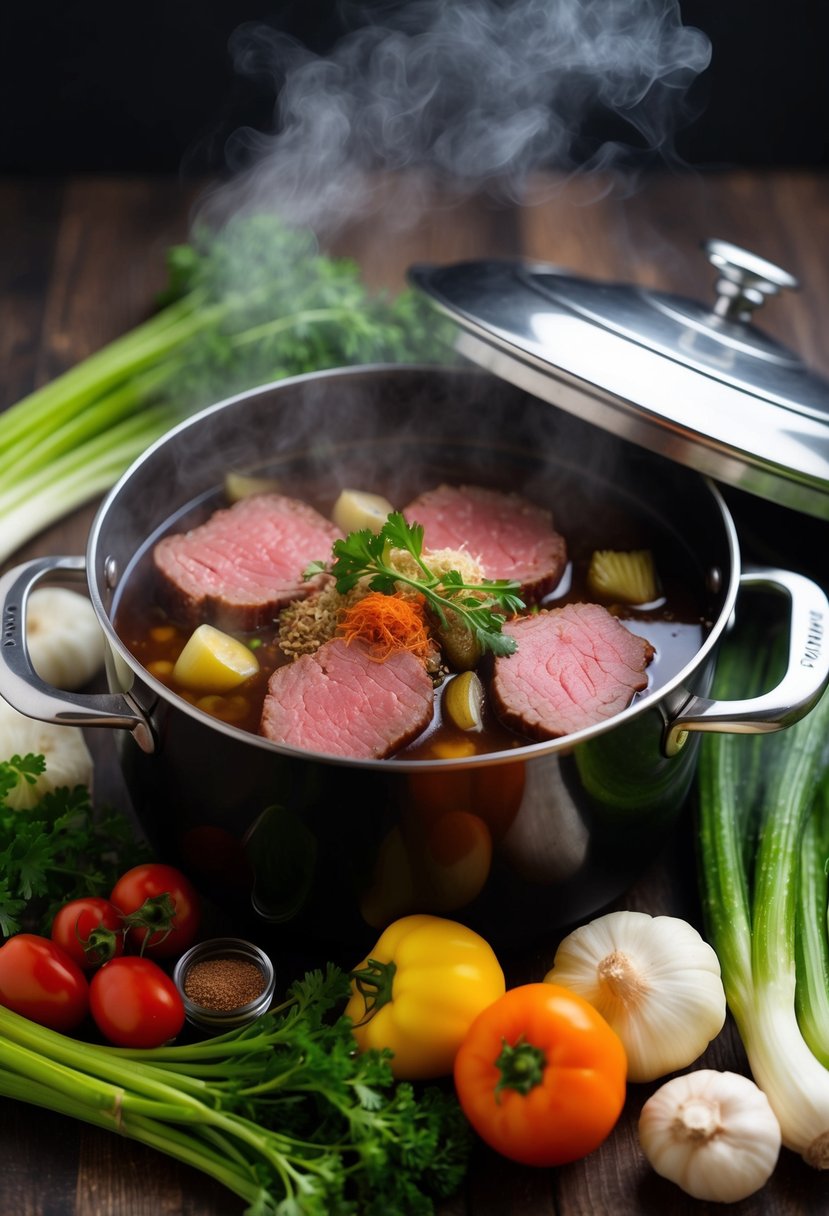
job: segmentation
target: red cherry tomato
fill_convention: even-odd
[[[122,874],[111,891],[110,900],[123,914],[132,915],[149,899],[156,900],[167,892],[174,903],[172,927],[168,933],[160,920],[153,920],[150,927],[130,927],[127,938],[128,949],[158,958],[167,958],[180,955],[195,941],[201,918],[201,906],[200,899],[193,885],[181,871],[169,865],[158,863],[143,863]]]
[[[99,1030],[113,1044],[124,1047],[143,1048],[157,1047],[171,1040],[180,1032],[185,1020],[184,1006],[175,984],[156,962],[143,957],[123,956],[105,963],[93,976],[89,986],[91,1014]]]
[[[59,909],[53,920],[50,931],[51,939],[57,944],[84,970],[90,970],[123,953],[124,945],[121,917],[118,909],[108,900],[89,896],[71,900]]]
[[[31,934],[21,933],[11,937],[0,949],[0,1004],[39,1024],[61,1032],[71,1032],[85,1019],[89,1006],[89,986],[83,971],[65,951],[51,939]]]

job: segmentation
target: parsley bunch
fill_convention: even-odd
[[[363,577],[370,576],[369,589],[393,595],[399,583],[405,583],[421,593],[443,627],[447,626],[447,613],[453,613],[476,639],[482,651],[490,651],[496,655],[508,655],[516,650],[516,642],[501,632],[505,615],[520,612],[526,606],[517,594],[519,586],[515,581],[483,579],[480,583],[466,583],[458,571],[438,573],[431,570],[422,557],[424,530],[419,523],[409,524],[400,512],[392,512],[378,534],[366,529],[353,532],[333,544],[334,563],[314,562],[305,570],[305,578],[327,571],[335,576],[337,592],[347,594]],[[391,554],[395,548],[410,553],[423,575],[414,578],[402,573],[392,565]]]
[[[57,907],[71,898],[108,892],[123,869],[147,857],[149,853],[122,812],[107,807],[94,812],[87,786],[49,790],[32,809],[17,811],[8,806],[7,796],[20,780],[33,783],[46,767],[43,755],[29,755],[0,762],[0,937],[7,937],[23,929],[47,934]]]
[[[348,975],[331,965],[292,984],[281,1005],[248,1026],[208,1040],[148,1050],[121,1049],[76,1042],[0,1008],[0,1093],[64,1112],[147,1144],[208,1173],[246,1201],[248,1216],[429,1216],[436,1200],[457,1190],[467,1167],[472,1134],[454,1095],[434,1084],[417,1091],[410,1083],[393,1081],[386,1051],[357,1053],[350,1020],[336,1014],[350,991]],[[54,1063],[61,1064],[59,1089],[54,1084]]]

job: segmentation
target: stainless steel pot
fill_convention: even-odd
[[[138,460],[104,500],[92,526],[85,557],[36,558],[1,578],[0,694],[23,713],[48,721],[114,729],[124,774],[137,814],[161,857],[183,867],[210,896],[239,917],[252,917],[256,936],[269,942],[368,943],[391,918],[409,911],[430,911],[462,919],[499,943],[587,917],[620,894],[665,842],[690,789],[701,730],[767,731],[787,726],[810,710],[829,679],[829,657],[819,642],[829,611],[825,593],[811,580],[791,571],[742,569],[736,530],[720,492],[710,481],[481,372],[417,367],[365,367],[299,376],[220,403],[177,427]],[[608,722],[559,740],[461,760],[351,761],[298,752],[210,718],[152,677],[126,648],[113,625],[120,597],[152,540],[172,522],[182,528],[198,517],[230,468],[291,478],[298,471],[329,487],[332,503],[341,486],[379,487],[400,503],[414,489],[444,480],[480,482],[518,490],[552,507],[558,528],[577,543],[609,543],[627,518],[646,531],[701,605],[707,625],[693,649],[662,676],[659,687]],[[39,681],[28,659],[25,624],[27,594],[39,581],[57,576],[84,579],[108,643],[108,694],[64,694]],[[789,665],[780,686],[759,699],[726,703],[707,699],[719,645],[733,614],[767,602],[749,592],[772,589],[790,607]]]

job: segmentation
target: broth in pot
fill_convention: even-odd
[[[576,484],[545,485],[541,468],[525,467],[528,489],[448,482],[443,467],[424,468],[394,485],[366,482],[357,493],[325,479],[309,479],[301,468],[272,462],[226,477],[224,485],[177,514],[141,552],[117,606],[115,624],[124,643],[150,674],[197,709],[231,726],[311,751],[364,758],[451,759],[505,752],[599,722],[660,688],[692,659],[704,637],[705,617],[690,556],[676,533],[618,494],[597,509],[579,501]],[[382,535],[391,518],[406,541],[416,525],[423,535],[414,541],[426,572],[403,547],[385,549],[381,557],[412,580],[383,583],[383,592],[372,591],[368,574],[348,589],[330,573],[305,577],[311,564],[337,572],[336,558],[362,530],[346,531],[349,504],[367,497],[379,514],[366,536]],[[369,718],[383,715],[381,666],[399,658],[405,698],[417,678],[419,705],[411,721],[395,722],[400,697],[394,684],[386,725],[371,729]],[[446,607],[454,593],[486,599],[494,614],[480,631]],[[210,669],[227,637],[242,645],[247,658],[229,684],[225,667],[210,681]],[[181,655],[204,624],[213,631],[206,672],[192,672]],[[435,604],[423,590],[435,570],[481,591],[454,592],[450,580],[437,584],[444,597]],[[290,722],[313,702],[318,721],[307,730]],[[236,592],[241,581],[255,578],[260,581],[252,592]],[[297,551],[285,575],[284,550]],[[518,656],[528,671],[526,699]],[[365,672],[366,691],[350,697]],[[517,600],[497,598],[504,585]],[[419,663],[429,679],[411,675]],[[415,625],[420,650],[413,659]]]

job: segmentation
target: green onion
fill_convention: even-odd
[[[802,839],[796,943],[797,949],[797,1015],[804,1037],[815,1055],[829,1068],[829,936],[827,932],[827,901],[829,897],[829,879],[826,874],[829,857],[829,769],[826,770],[811,814],[807,820]]]
[[[797,1020],[797,906],[804,835],[820,784],[825,779],[829,733],[829,693],[803,720],[776,735],[709,735],[702,739],[698,779],[701,896],[708,934],[720,960],[728,1004],[743,1043],[754,1080],[765,1093],[779,1121],[784,1143],[817,1168],[829,1168],[829,1072],[812,1051]],[[714,692],[719,697],[747,696],[763,687],[762,659],[769,648],[745,631],[736,631],[722,646]],[[805,836],[817,847],[816,836]]]

